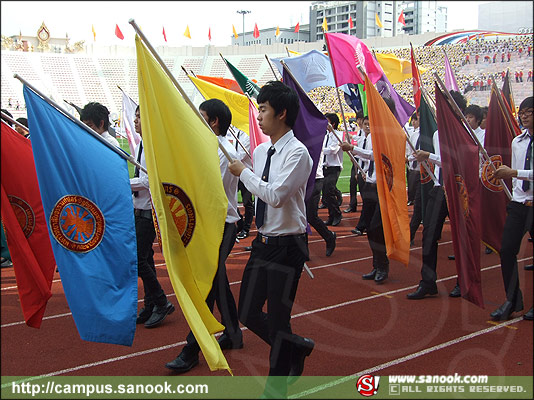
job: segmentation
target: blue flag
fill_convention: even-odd
[[[133,206],[127,164],[119,155],[49,104],[25,85],[24,90],[29,126],[32,133],[32,145],[38,181],[52,247],[66,297],[79,333],[83,340],[132,346],[136,326],[137,300],[137,253]]]
[[[300,106],[299,112],[293,128],[294,135],[298,139],[306,146],[313,161],[312,171],[308,180],[305,199],[307,201],[311,195],[314,187],[317,168],[328,124],[328,120],[317,108],[308,96],[292,78],[290,74],[284,69],[283,74],[283,82],[288,86],[294,89],[299,96]]]

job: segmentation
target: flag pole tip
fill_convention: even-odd
[[[128,21],[128,23],[132,24],[136,22],[135,21],[133,18],[130,18]]]

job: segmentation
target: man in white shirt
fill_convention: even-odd
[[[248,237],[254,214],[254,202],[252,194],[248,190],[241,181],[238,180],[238,189],[241,193],[242,202],[244,209],[244,216],[238,211],[240,218],[237,224],[238,230],[237,239],[243,239]],[[246,167],[252,169],[252,161],[250,157],[239,143],[243,145],[248,152],[250,152],[250,138],[246,133],[240,130],[236,129],[235,132],[237,139],[233,139],[233,146],[238,154],[238,159],[242,161]],[[229,142],[232,142],[231,138]]]
[[[116,138],[115,138],[108,132],[109,126],[109,112],[107,108],[103,105],[99,103],[95,102],[89,102],[81,111],[80,116],[80,120],[96,132],[100,134],[103,138],[111,144],[117,147],[121,147],[120,146]]]
[[[223,184],[228,201],[228,206],[222,241],[219,250],[218,268],[214,278],[212,287],[206,299],[207,306],[213,311],[215,301],[221,315],[222,324],[225,326],[225,330],[218,340],[221,349],[239,349],[243,347],[242,334],[240,329],[236,304],[230,288],[226,270],[225,262],[235,243],[237,231],[236,223],[239,219],[237,208],[237,196],[238,178],[231,173],[228,167],[229,161],[219,147],[218,153]],[[199,109],[203,117],[217,136],[220,143],[233,159],[237,159],[238,155],[226,136],[232,117],[231,111],[225,103],[218,99],[209,99],[200,104]],[[176,359],[166,364],[167,368],[179,373],[183,373],[188,371],[198,364],[200,347],[191,330],[187,337],[187,343]]]
[[[260,128],[271,140],[261,144],[253,151],[254,171],[247,168],[238,159],[230,164],[230,171],[240,179],[256,198],[256,223],[258,234],[252,245],[251,254],[243,273],[238,309],[241,322],[271,347],[269,361],[269,378],[264,394],[270,397],[285,398],[287,391],[287,382],[292,383],[303,371],[305,358],[312,352],[315,343],[311,340],[292,333],[290,321],[292,308],[298,284],[305,261],[309,259],[306,229],[305,195],[307,183],[313,164],[307,149],[295,136],[292,130],[300,107],[298,96],[295,91],[279,81],[270,81],[262,87],[257,98],[259,109],[258,119]],[[262,312],[266,301],[268,313]]]
[[[409,165],[407,178],[408,182],[408,198],[412,199],[413,211],[410,223],[410,244],[414,245],[414,238],[418,228],[422,220],[421,180],[420,169],[420,165],[413,154],[411,146],[407,142],[406,147],[406,153],[408,165]],[[420,134],[418,113],[414,113],[411,118],[412,118],[413,129],[411,130],[409,140],[416,150],[420,150]],[[410,200],[407,204],[410,205]],[[412,197],[410,195],[412,192]]]
[[[342,218],[342,214],[340,210],[338,199],[342,196],[337,187],[337,182],[341,171],[343,167],[343,152],[336,137],[343,139],[343,132],[337,130],[339,123],[339,117],[334,113],[327,113],[325,116],[329,122],[328,131],[325,137],[323,145],[323,173],[324,177],[323,186],[323,201],[327,207],[329,216],[326,225],[338,226]]]
[[[349,186],[350,198],[349,206],[342,212],[346,213],[355,212],[357,211],[358,199],[357,201],[358,188],[361,192],[363,185],[364,184],[360,185],[360,179],[358,179],[359,169],[358,172],[353,164],[352,166],[350,176]],[[363,111],[356,111],[356,126],[352,129],[357,129],[357,133],[348,138],[351,144],[357,144],[358,139],[365,135],[361,127],[363,122]],[[356,160],[358,163],[359,161],[357,158]]]
[[[533,161],[534,108],[534,97],[527,98],[521,103],[518,114],[525,131],[520,135],[514,138],[512,142],[512,151],[511,168],[504,165],[500,166],[492,176],[497,179],[507,179],[512,178],[512,200],[507,207],[507,216],[503,232],[501,250],[500,254],[502,275],[506,294],[506,301],[496,310],[489,315],[495,320],[508,320],[513,312],[517,312],[523,310],[523,299],[519,284],[517,258],[523,237],[527,230],[533,231],[533,188],[534,184]],[[534,315],[532,307],[524,316],[524,319],[533,320]]]
[[[161,324],[166,317],[174,311],[174,306],[168,300],[157,278],[153,255],[153,243],[156,236],[152,213],[152,207],[148,176],[145,172],[136,167],[134,175],[130,180],[135,219],[138,265],[138,276],[142,279],[144,290],[144,306],[138,315],[136,323],[143,324],[148,328],[152,328]],[[135,156],[138,162],[146,169],[146,162],[143,149],[143,141],[141,140],[135,150]],[[142,137],[142,128],[139,107],[138,105],[135,114],[134,125],[137,133]]]

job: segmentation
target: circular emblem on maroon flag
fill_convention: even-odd
[[[489,190],[493,192],[500,192],[504,190],[500,184],[499,180],[492,177],[490,179],[490,175],[493,171],[493,169],[488,161],[485,161],[482,167],[481,180],[484,187]],[[499,155],[494,155],[490,157],[492,163],[495,167],[495,169],[499,168],[502,164],[502,157]]]
[[[425,184],[431,181],[432,180],[431,176],[426,170],[423,166],[423,164],[420,164],[420,176],[421,184]],[[435,165],[432,163],[430,162],[426,163],[430,166],[430,170],[434,173]]]
[[[381,154],[381,155],[383,166],[384,177],[386,181],[389,191],[391,192],[393,185],[393,167],[391,162],[388,157],[383,154]]]
[[[35,215],[30,205],[24,200],[18,197],[12,195],[8,195],[8,198],[17,219],[26,238],[29,238],[33,231],[35,227]]]
[[[184,191],[179,187],[170,183],[162,183],[166,195],[169,201],[169,206],[173,220],[178,231],[181,236],[182,241],[185,247],[190,243],[194,230],[196,223],[196,217],[195,210],[191,201]]]
[[[67,195],[58,200],[50,215],[50,225],[52,234],[58,243],[70,251],[82,253],[86,253],[96,248],[100,243],[104,235],[105,227],[105,221],[102,213],[98,207],[90,200],[82,196],[74,195]]]
[[[458,193],[462,208],[463,208],[463,213],[465,219],[469,216],[469,194],[463,178],[461,175],[455,175],[455,180]]]

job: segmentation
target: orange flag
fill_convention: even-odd
[[[239,85],[235,80],[225,78],[200,75],[196,75],[197,77],[198,78],[206,81],[233,91],[240,94],[244,94]]]
[[[369,79],[366,74],[365,79],[365,88],[367,96],[367,102],[373,146],[373,151],[376,173],[377,187],[385,241],[388,257],[407,265],[409,261],[410,235],[405,174],[405,157],[406,137],[399,123]]]

